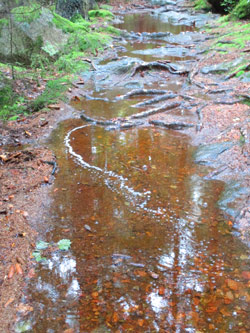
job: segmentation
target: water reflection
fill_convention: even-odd
[[[53,252],[46,263],[42,264],[36,286],[31,290],[32,298],[37,299],[40,308],[39,321],[34,313],[34,332],[48,331],[57,332],[71,327],[76,332],[126,332],[130,331],[143,332],[147,331],[158,332],[208,331],[215,327],[223,331],[237,330],[242,326],[248,329],[247,312],[247,299],[249,295],[240,272],[246,268],[245,248],[234,237],[215,203],[223,186],[221,182],[206,182],[201,177],[201,170],[196,168],[191,159],[192,151],[186,136],[155,129],[137,129],[121,132],[107,132],[104,128],[88,125],[69,132],[70,127],[76,128],[78,123],[64,122],[52,141],[60,140],[65,131],[71,133],[68,137],[72,151],[58,150],[60,171],[57,177],[55,187],[59,189],[54,193],[53,216],[50,222],[53,226],[53,233],[47,236],[52,242],[64,237],[72,239],[71,252]],[[141,193],[147,200],[142,208],[140,202],[134,193]],[[235,281],[237,288],[231,290],[229,281]],[[125,186],[133,190],[129,196]]]

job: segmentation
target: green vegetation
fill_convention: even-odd
[[[45,107],[50,104],[55,103],[56,103],[59,98],[62,98],[62,95],[66,90],[69,87],[70,83],[69,79],[67,77],[63,77],[58,79],[48,81],[45,89],[43,93],[34,100],[27,104],[27,111],[35,112]]]
[[[58,60],[55,62],[55,66],[60,72],[73,73],[79,73],[88,70],[89,66],[89,64],[85,63],[83,60],[83,53],[81,52],[74,52],[74,51],[69,54],[67,54],[60,56]]]
[[[249,0],[240,0],[238,4],[234,7],[230,16],[234,18],[245,19],[249,19],[250,17],[250,4]]]
[[[40,110],[50,104],[56,103],[62,96],[71,83],[67,74],[76,74],[88,70],[91,65],[83,60],[93,54],[102,51],[104,47],[111,42],[111,35],[118,35],[120,31],[105,22],[113,18],[113,14],[109,11],[112,7],[105,5],[101,5],[101,9],[91,10],[89,13],[90,21],[85,20],[79,13],[69,20],[53,12],[53,23],[57,28],[62,30],[68,37],[67,41],[59,53],[51,43],[44,43],[42,37],[37,42],[34,51],[31,56],[29,68],[19,68],[12,65],[17,79],[22,80],[28,76],[32,80],[39,82],[40,76],[49,80],[43,93],[33,100],[26,98],[24,91],[22,95],[15,93],[12,80],[5,79],[1,72],[2,67],[4,73],[11,66],[0,64],[0,119],[17,119],[20,114],[28,114]],[[15,21],[31,23],[41,15],[42,9],[41,5],[36,3],[29,6],[20,6],[13,9],[12,11]],[[8,19],[0,19],[0,29],[8,24]],[[51,74],[56,72],[60,74],[60,79],[55,79],[51,78]]]
[[[225,33],[221,35],[217,39],[213,45],[212,48],[217,48],[219,47],[225,49],[229,49],[238,48],[242,49],[246,46],[246,42],[249,41],[250,29],[250,23],[244,24],[242,22],[228,21],[223,23],[223,26],[220,26],[219,30],[220,29],[226,26],[227,26],[226,33]],[[218,21],[221,22],[221,20]]]
[[[107,18],[113,18],[114,16],[109,10],[101,9],[99,10],[90,10],[88,13],[88,14],[90,18],[90,19],[98,17]]]
[[[80,33],[81,31],[83,32],[87,32],[89,27],[91,26],[91,23],[85,20],[80,16],[75,16],[73,19],[73,21],[71,21],[55,13],[53,13],[54,15],[53,22],[59,30],[60,29],[66,33],[76,33],[74,32]]]
[[[36,19],[40,17],[41,13],[41,6],[38,4],[35,3],[28,6],[20,6],[13,9],[12,12],[14,15],[14,17],[15,21],[20,22],[26,22],[30,24],[31,23]]]
[[[207,11],[211,10],[211,5],[205,0],[196,0],[195,3],[195,9],[198,10],[203,10]]]
[[[201,9],[206,11],[213,10],[221,13],[228,14],[226,17],[226,20],[243,19],[249,19],[250,17],[250,4],[249,0],[198,0],[194,0],[194,5],[196,10],[201,10]]]
[[[61,100],[63,94],[70,85],[70,80],[67,76],[61,78],[49,80],[43,93],[33,100],[29,100],[23,95],[21,96],[14,93],[11,80],[5,80],[5,83],[2,88],[0,86],[0,119],[6,120],[9,119],[13,120],[18,118],[19,115],[22,114],[28,115],[29,113],[34,112],[46,107],[47,105],[52,104],[57,102],[60,97]],[[2,82],[1,77],[0,80]]]
[[[222,1],[221,2],[221,6],[225,9],[223,10],[227,13],[230,13],[236,5],[238,1],[239,0],[224,0]]]

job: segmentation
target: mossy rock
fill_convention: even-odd
[[[12,9],[11,13],[12,11],[14,21],[19,22],[26,22],[30,24],[31,23],[39,18],[41,14],[42,10],[40,5],[36,4],[32,4],[29,6],[20,6],[13,9]]]
[[[54,15],[49,9],[45,8],[34,9],[27,6],[13,8],[13,20],[12,37],[9,27],[9,22],[5,20],[1,20],[0,28],[2,26],[0,33],[0,61],[5,62],[19,62],[23,64],[29,65],[33,54],[42,52],[46,56],[50,57],[55,55],[60,52],[65,44],[67,43],[68,37],[62,30],[57,28],[53,22]],[[10,47],[10,43],[11,37],[13,41],[12,48],[12,51]],[[24,13],[21,17],[20,13]]]
[[[102,9],[98,10],[90,10],[88,13],[89,17],[92,18],[100,17],[105,18],[113,18],[114,16],[110,11]]]

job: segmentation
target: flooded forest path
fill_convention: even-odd
[[[204,124],[208,117],[206,111],[208,106],[234,105],[239,100],[232,94],[233,88],[220,78],[224,68],[209,63],[200,68],[200,55],[204,53],[201,43],[214,37],[202,32],[202,27],[215,16],[208,14],[194,13],[192,8],[180,2],[168,1],[152,11],[141,9],[139,13],[121,15],[115,25],[123,31],[103,59],[93,59],[93,70],[82,74],[84,86],[71,106],[81,112],[81,118],[62,121],[50,137],[50,144],[57,157],[59,167],[51,194],[51,205],[43,220],[44,231],[42,240],[52,244],[63,239],[71,240],[71,248],[61,252],[50,246],[45,251],[42,244],[37,250],[45,259],[39,262],[36,276],[28,282],[27,299],[35,310],[26,315],[25,322],[32,332],[217,332],[249,332],[249,264],[248,247],[240,238],[237,230],[217,204],[226,183],[214,177],[209,164],[219,163],[220,156],[239,147],[229,140],[214,142],[198,150],[193,146],[202,142],[200,132],[205,131],[206,138],[218,135],[215,128],[206,128]],[[240,194],[244,193],[244,188],[240,186]],[[234,193],[238,194],[237,181]],[[233,205],[228,212],[233,213]]]

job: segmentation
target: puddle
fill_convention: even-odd
[[[53,244],[63,239],[71,239],[71,249],[62,252],[52,247],[43,254],[47,259],[40,262],[36,269],[38,275],[30,281],[27,294],[35,310],[26,317],[32,332],[62,332],[70,329],[74,332],[232,332],[246,332],[250,330],[248,308],[250,297],[248,286],[249,272],[248,250],[240,241],[231,223],[218,208],[217,204],[224,186],[222,182],[205,180],[206,167],[195,164],[193,159],[194,147],[190,146],[188,136],[181,133],[152,127],[136,128],[124,131],[108,131],[103,127],[87,124],[80,120],[63,121],[53,133],[50,144],[56,155],[59,169],[52,192],[52,203],[45,222],[48,232],[42,239]],[[88,97],[73,106],[94,118],[103,119],[127,116],[140,110],[132,107],[146,96],[114,101],[116,97],[133,89],[133,78],[129,82],[130,86],[115,86],[112,77],[101,86],[98,70],[94,81],[90,78],[86,84]],[[164,23],[153,15],[126,15],[122,28],[137,32],[170,31],[172,35],[184,31],[192,31],[193,27]],[[179,91],[184,81],[179,77],[162,78],[160,73],[157,80],[143,82],[144,87]],[[177,108],[171,114],[182,119],[191,119],[195,116],[188,110]],[[100,66],[104,73],[113,70],[118,76],[120,69],[114,63]],[[132,44],[126,49],[131,52],[136,49],[152,48],[153,44]],[[127,70],[131,64],[121,61],[121,65]],[[92,100],[93,96],[100,100]]]
[[[30,319],[33,323],[32,332],[57,332],[71,327],[76,332],[112,332],[117,330],[121,332],[146,330],[151,331],[209,330],[212,324],[224,331],[236,331],[242,325],[247,326],[247,301],[249,297],[242,272],[247,268],[246,249],[234,235],[231,228],[217,207],[216,202],[223,188],[223,183],[216,181],[205,181],[202,177],[203,170],[193,163],[192,155],[193,151],[185,135],[159,129],[143,128],[120,132],[108,132],[102,127],[87,125],[72,120],[62,123],[51,139],[56,150],[60,171],[56,177],[54,199],[47,222],[50,231],[45,240],[55,242],[62,238],[69,238],[73,242],[70,251],[55,251],[47,256],[47,261],[39,265],[39,274],[30,287],[30,297],[36,301],[36,310]],[[57,148],[67,132],[67,149]]]
[[[158,16],[149,14],[132,14],[124,16],[124,22],[116,25],[115,26],[120,29],[124,29],[130,32],[132,31],[141,33],[146,32],[150,33],[159,32],[169,32],[173,34],[179,34],[186,31],[194,31],[194,28],[189,25],[185,25],[183,24],[179,25],[175,25],[170,22],[161,20]]]

